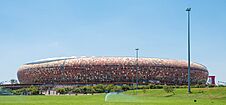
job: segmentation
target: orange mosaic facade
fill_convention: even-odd
[[[17,72],[18,78],[21,84],[100,84],[98,83],[107,84],[130,84],[135,83],[137,78],[139,83],[144,83],[165,84],[175,84],[180,85],[187,84],[187,62],[182,60],[161,59],[155,58],[139,58],[137,63],[136,58],[130,57],[82,57],[78,58],[72,57],[70,58],[47,60],[29,63],[22,65]],[[200,64],[196,63],[191,63],[191,84],[205,84],[207,80],[208,76],[208,71],[206,67]],[[137,77],[135,76],[137,72]]]

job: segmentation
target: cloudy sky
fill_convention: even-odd
[[[16,73],[20,65],[29,62],[41,59],[53,57],[76,56],[135,56],[135,48],[140,48],[140,57],[147,57],[168,58],[175,59],[187,59],[187,14],[185,10],[188,6],[192,8],[191,15],[191,58],[193,62],[197,62],[206,66],[209,70],[210,75],[216,75],[217,81],[226,81],[226,11],[226,0],[220,0],[215,1],[209,0],[137,0],[35,0],[1,0],[0,5],[0,82],[18,77]]]

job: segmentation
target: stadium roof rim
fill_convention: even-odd
[[[116,57],[121,58],[134,58],[136,57],[126,56],[72,56],[70,57],[56,57],[44,59],[37,60],[32,62],[26,63],[24,64],[26,65],[33,64],[37,64],[51,62],[63,60],[73,59],[86,58],[106,58],[104,57],[108,58],[112,58],[110,57],[114,58],[112,57],[118,58]],[[164,58],[150,57],[139,57],[142,58],[149,58],[156,59],[171,60],[177,60],[179,61],[178,59],[174,59]],[[195,63],[200,65],[206,68],[207,70],[207,67],[202,64],[196,62],[192,62],[190,63]],[[186,60],[181,60],[181,61],[185,61]]]
[[[64,60],[72,59],[87,58],[114,58],[112,57],[119,58],[134,58],[136,57],[126,56],[73,56],[69,57],[57,57],[42,59],[31,62],[25,63],[25,65],[31,64],[35,64],[44,63],[57,61]],[[160,59],[164,59],[162,58],[158,58],[152,57],[154,58],[150,57],[139,57],[141,58],[145,58]],[[171,60],[177,60],[175,59],[168,59]]]

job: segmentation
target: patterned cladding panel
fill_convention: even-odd
[[[136,71],[136,59],[129,57],[92,57],[88,58],[79,58],[58,60],[54,60],[50,62],[32,63],[23,65],[19,68],[18,73],[18,78],[21,83],[32,84],[36,83],[47,84],[70,83],[117,83],[124,82],[131,83],[135,81]],[[153,58],[139,58],[138,63],[138,78],[139,82],[155,83],[168,84],[176,84],[181,85],[187,83],[187,62],[180,60],[161,59]],[[201,83],[205,83],[208,77],[208,72],[205,66],[195,63],[191,63],[191,83],[194,84]]]

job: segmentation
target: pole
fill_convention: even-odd
[[[191,93],[191,88],[190,87],[191,83],[190,74],[190,14],[191,8],[187,8],[186,10],[188,13],[188,93]]]
[[[138,85],[138,51],[139,49],[138,48],[134,50],[136,50],[136,93],[137,95]]]
[[[134,87],[134,73],[135,69],[134,71],[135,67],[133,66],[134,67],[132,73],[132,86],[133,94],[135,94]]]

